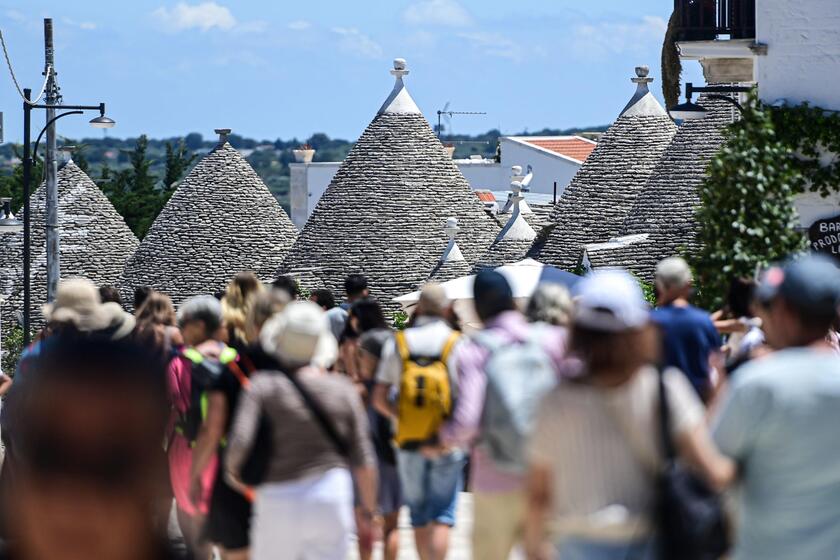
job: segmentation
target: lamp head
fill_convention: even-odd
[[[103,114],[94,118],[89,121],[90,125],[95,128],[104,129],[113,128],[117,122]]]
[[[672,118],[685,121],[690,120],[697,120],[705,118],[709,112],[705,108],[698,104],[694,103],[690,100],[670,108],[669,112]]]

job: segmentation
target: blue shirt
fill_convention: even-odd
[[[660,327],[663,336],[664,366],[676,368],[684,372],[695,389],[702,398],[707,398],[710,385],[710,355],[721,348],[721,339],[707,312],[689,305],[684,307],[668,305],[655,309],[652,313],[652,320]]]
[[[796,348],[778,352],[764,359],[746,364],[734,375],[728,392],[713,426],[713,436],[720,450],[740,464],[742,485],[739,529],[733,560],[761,559],[834,560],[840,558],[840,401],[840,358],[830,351]]]

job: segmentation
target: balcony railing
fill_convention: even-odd
[[[731,39],[755,38],[755,0],[675,0],[675,9],[678,19],[677,41],[686,41],[712,40],[726,36]]]

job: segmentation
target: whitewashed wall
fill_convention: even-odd
[[[534,169],[534,177],[530,186],[531,192],[553,195],[553,182],[557,181],[557,193],[558,199],[581,165],[573,160],[550,154],[531,146],[527,146],[506,138],[500,138],[502,167],[509,171],[510,167],[516,165],[521,165],[524,174],[529,163]],[[499,190],[507,190],[509,186],[505,186]]]
[[[760,97],[763,101],[771,103],[782,97],[796,104],[806,101],[827,109],[840,110],[840,0],[756,0],[756,27],[757,41],[766,44],[768,48],[766,55],[757,57],[756,66]]]

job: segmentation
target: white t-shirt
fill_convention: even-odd
[[[569,380],[563,382],[544,399],[538,415],[537,425],[530,444],[531,463],[550,467],[552,474],[554,527],[559,536],[627,539],[645,536],[650,530],[649,516],[654,505],[655,476],[663,456],[659,432],[658,372],[652,367],[645,367],[626,383],[614,388],[603,388]],[[665,385],[668,392],[672,431],[675,436],[692,429],[703,421],[704,409],[684,374],[674,368],[665,371]]]
[[[415,355],[429,357],[439,356],[442,352],[445,344],[454,331],[449,327],[443,319],[422,317],[416,321],[416,326],[405,330],[406,343],[410,351]],[[402,378],[403,368],[403,361],[397,348],[395,338],[391,337],[383,346],[381,359],[376,374],[376,382],[398,387]],[[447,367],[450,378],[450,383],[453,388],[457,385],[457,374],[455,366],[455,358],[458,346],[462,343],[460,338],[453,346],[448,355]]]

